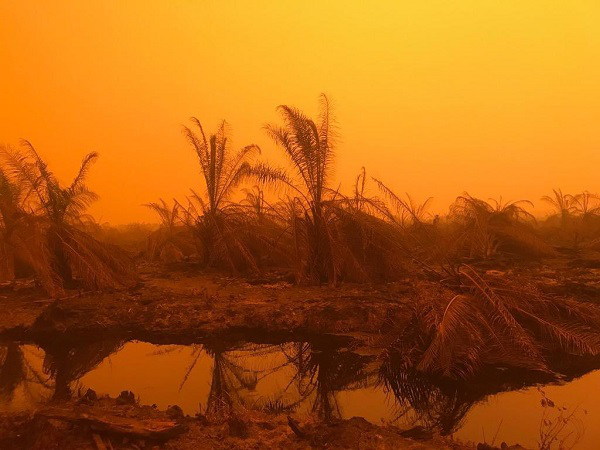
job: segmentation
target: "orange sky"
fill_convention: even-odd
[[[599,191],[600,136],[600,2],[591,1],[390,1],[386,2],[232,1],[52,1],[0,0],[0,142],[15,145],[20,137],[30,139],[61,177],[72,176],[84,154],[95,149],[101,156],[89,182],[101,198],[91,211],[102,220],[116,223],[153,220],[152,213],[139,205],[159,198],[181,197],[200,183],[195,156],[181,135],[181,125],[196,114],[210,130],[224,117],[233,125],[235,145],[258,143],[268,159],[278,154],[260,126],[276,119],[275,106],[282,103],[295,105],[311,114],[316,112],[318,94],[323,90],[335,101],[342,140],[338,152],[337,178],[347,187],[362,166],[400,192],[408,191],[418,198],[435,196],[434,209],[443,211],[464,190],[481,197],[527,198],[536,201],[555,186],[567,191]]]

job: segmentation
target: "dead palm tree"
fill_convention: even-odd
[[[572,197],[573,205],[577,214],[577,219],[576,223],[578,231],[583,239],[586,241],[584,245],[590,248],[597,248],[600,243],[600,197],[596,194],[585,191]]]
[[[532,206],[531,202],[524,200],[504,202],[500,199],[488,202],[471,196],[466,193],[457,199],[451,207],[451,218],[457,226],[459,235],[455,242],[466,250],[469,257],[489,258],[502,251],[523,254],[533,256],[545,256],[554,254],[554,250],[540,238],[536,234],[531,224],[535,223],[534,216],[523,207],[527,205]]]
[[[19,217],[19,205],[20,189],[9,180],[2,170],[0,170],[0,280],[12,280],[15,275],[15,268],[14,251],[10,244],[12,234],[15,224]]]
[[[253,391],[257,384],[259,371],[247,369],[242,365],[245,351],[244,347],[229,346],[219,342],[208,342],[203,345],[193,345],[192,358],[180,385],[181,390],[199,361],[205,355],[212,359],[212,372],[211,383],[205,413],[212,418],[221,418],[230,416],[238,406],[246,406],[242,391]]]
[[[427,209],[433,197],[427,198],[424,202],[418,203],[406,192],[406,199],[402,198],[378,179],[373,178],[378,187],[391,204],[392,209],[380,209],[388,219],[402,227],[406,227],[412,225],[419,225],[423,223],[425,219]]]
[[[194,223],[195,230],[202,244],[203,260],[208,265],[225,262],[234,273],[245,266],[257,271],[256,263],[240,237],[239,229],[244,220],[238,207],[231,200],[238,187],[251,172],[251,159],[261,151],[257,145],[247,145],[237,152],[231,150],[228,124],[223,120],[215,133],[207,138],[200,122],[197,118],[192,118],[196,131],[189,127],[183,127],[184,134],[198,156],[203,180],[206,189],[203,196],[193,190],[187,206],[184,210],[188,221]]]
[[[555,209],[555,213],[560,217],[562,227],[566,225],[571,217],[576,211],[575,198],[569,194],[563,194],[562,189],[553,189],[553,195],[550,196],[546,195],[541,198],[541,200],[551,205]]]
[[[163,199],[159,199],[159,202],[150,203],[145,205],[154,211],[160,218],[160,227],[148,236],[146,253],[148,258],[152,261],[158,259],[164,262],[171,262],[180,261],[186,255],[190,255],[193,251],[195,246],[194,239],[189,227],[183,221],[181,215],[181,205],[175,201],[173,205],[169,206]]]
[[[587,218],[600,215],[600,197],[596,194],[591,193],[587,191],[572,196],[572,205],[577,213],[581,215],[583,218]]]
[[[24,265],[33,269],[39,280],[48,293],[54,296],[58,296],[63,292],[59,277],[52,268],[52,258],[46,242],[42,221],[27,208],[28,193],[21,181],[11,179],[4,170],[0,170],[0,278],[11,280],[16,276],[16,267]],[[0,153],[11,150],[1,147]]]
[[[316,122],[294,107],[283,105],[278,107],[283,119],[283,126],[269,124],[265,128],[268,134],[283,151],[290,163],[290,169],[286,170],[263,163],[256,166],[253,172],[260,182],[272,187],[280,185],[288,189],[291,196],[288,202],[288,209],[290,216],[288,233],[292,234],[298,267],[298,280],[313,283],[319,283],[325,281],[336,283],[340,275],[341,265],[339,254],[339,243],[335,234],[335,215],[329,206],[336,196],[335,190],[331,189],[335,151],[335,129],[329,99],[322,93],[320,99],[320,113]]]
[[[1,151],[11,176],[22,185],[25,193],[24,200],[32,215],[40,220],[45,238],[45,242],[51,257],[51,268],[65,286],[72,285],[74,271],[79,276],[85,285],[91,288],[132,286],[135,282],[132,265],[128,257],[116,247],[101,243],[81,230],[81,225],[86,218],[85,211],[90,204],[97,199],[97,195],[88,189],[84,183],[90,167],[97,158],[97,153],[90,153],[84,159],[76,176],[68,186],[62,186],[32,145],[27,141],[23,141],[23,151],[15,151],[7,147]]]

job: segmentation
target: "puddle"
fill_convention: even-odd
[[[279,345],[242,344],[235,346],[218,344],[176,345],[157,345],[141,342],[100,341],[87,345],[41,349],[31,344],[0,344],[0,411],[13,411],[34,408],[55,397],[64,397],[91,388],[99,394],[117,395],[124,390],[132,390],[143,404],[155,404],[162,409],[177,403],[187,414],[213,412],[241,405],[271,411],[291,411],[300,416],[315,415],[323,419],[361,416],[374,423],[391,422],[404,429],[419,424],[450,434],[464,441],[490,442],[496,434],[496,445],[503,441],[537,449],[541,419],[546,410],[546,420],[556,418],[557,408],[542,408],[542,395],[536,387],[485,395],[465,387],[438,386],[425,379],[416,379],[382,368],[377,358],[310,344],[292,342]],[[596,448],[600,438],[600,390],[600,371],[594,371],[565,384],[544,386],[543,390],[556,404],[579,409],[568,427],[569,431],[585,431],[576,448]]]

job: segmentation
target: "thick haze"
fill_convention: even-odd
[[[29,139],[60,177],[71,177],[85,152],[98,151],[101,155],[88,183],[102,198],[91,210],[99,219],[116,223],[154,220],[151,212],[140,205],[160,198],[184,197],[190,187],[200,188],[199,170],[194,154],[181,135],[181,126],[194,114],[212,131],[222,117],[233,125],[235,146],[259,143],[266,158],[279,161],[278,153],[260,127],[277,119],[275,108],[280,103],[295,105],[312,115],[317,112],[317,94],[325,91],[335,103],[341,139],[338,151],[337,178],[348,188],[362,166],[400,192],[408,191],[418,199],[434,195],[433,209],[443,211],[463,190],[480,197],[529,198],[541,209],[539,197],[557,186],[565,191],[600,190],[600,3],[591,1],[391,1],[387,2],[179,1],[45,1],[0,0],[0,143],[16,145],[20,137]]]

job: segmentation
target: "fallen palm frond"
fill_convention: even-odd
[[[600,354],[600,311],[598,307],[566,298],[553,298],[543,294],[530,284],[521,280],[511,281],[502,277],[482,276],[469,266],[463,266],[448,288],[432,293],[420,301],[418,311],[415,315],[415,325],[419,336],[412,339],[398,339],[393,346],[399,352],[406,354],[407,364],[421,371],[436,373],[455,378],[468,378],[484,366],[495,365],[541,371],[551,371],[548,361],[549,357],[560,352],[577,356],[594,356]]]

